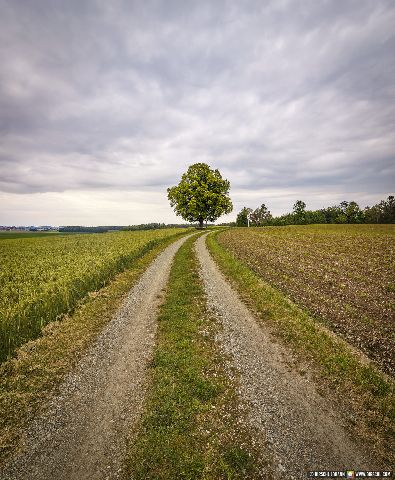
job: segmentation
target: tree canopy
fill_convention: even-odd
[[[243,208],[238,214],[236,220],[236,226],[245,227],[249,226],[248,225],[248,221],[251,217],[252,212],[253,212],[251,208],[243,207]]]
[[[276,226],[298,224],[348,224],[371,223],[382,223],[384,224],[395,223],[395,197],[391,194],[388,198],[371,207],[368,206],[363,209],[354,201],[343,201],[338,205],[328,207],[317,210],[306,210],[306,203],[298,199],[294,204],[292,213],[287,213],[276,217],[272,217],[265,204],[254,210],[244,207],[237,216],[236,226],[248,226],[248,219],[251,225],[256,226],[263,226],[267,225]]]
[[[220,173],[217,169],[213,170],[206,163],[197,163],[192,165],[188,168],[187,172],[183,174],[180,183],[176,186],[167,188],[168,198],[177,215],[190,222],[198,221],[201,228],[203,227],[203,222],[208,221],[213,222],[222,215],[232,212],[233,206],[229,196],[230,182],[222,177]]]
[[[265,204],[262,204],[262,205],[254,210],[250,215],[250,220],[253,226],[263,226],[268,224],[272,218],[271,212],[268,209]]]

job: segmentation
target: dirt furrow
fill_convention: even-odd
[[[267,330],[258,325],[254,317],[221,273],[207,250],[205,236],[198,239],[196,246],[209,306],[222,323],[223,329],[218,338],[221,347],[232,359],[233,366],[240,372],[240,393],[248,408],[250,426],[262,436],[274,459],[274,474],[280,478],[305,479],[308,470],[335,470],[376,468],[367,453],[350,438],[345,428],[340,414],[328,399],[321,397],[310,380],[289,367],[289,354],[284,347],[274,341]]]
[[[10,480],[97,480],[121,478],[127,433],[140,414],[145,395],[145,370],[153,352],[157,310],[162,298],[162,292],[166,284],[174,255],[186,238],[182,238],[165,249],[150,266],[129,294],[122,307],[102,333],[98,340],[83,358],[78,367],[63,383],[59,394],[51,402],[45,414],[33,421],[25,435],[23,448],[0,473],[0,478]]]

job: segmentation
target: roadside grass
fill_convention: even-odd
[[[264,462],[259,456],[253,440],[244,425],[242,408],[238,403],[235,387],[225,372],[224,359],[215,343],[214,336],[218,326],[206,311],[204,291],[199,276],[198,265],[193,248],[194,238],[187,240],[176,255],[171,272],[165,300],[160,310],[155,351],[151,367],[151,387],[143,417],[139,425],[131,435],[127,469],[130,478],[142,480],[208,479],[236,479],[261,478]]]
[[[121,304],[125,296],[148,266],[165,247],[181,236],[166,238],[141,257],[127,270],[119,274],[106,286],[97,291],[90,293],[82,299],[73,314],[69,316],[65,315],[62,320],[52,322],[43,329],[42,336],[26,343],[18,349],[15,356],[0,365],[0,464],[6,460],[10,454],[18,448],[22,432],[29,419],[44,409],[48,398],[53,394],[66,375],[77,363],[88,346],[93,342]]]
[[[333,397],[334,393],[344,408],[343,413],[349,412],[348,418],[351,428],[362,440],[368,442],[382,459],[393,464],[395,460],[395,384],[393,380],[352,347],[316,321],[309,312],[292,302],[282,293],[265,282],[248,267],[217,242],[216,237],[219,232],[207,236],[208,248],[221,270],[246,302],[256,313],[262,322],[269,327],[272,334],[290,347],[301,373],[309,370],[325,394]]]

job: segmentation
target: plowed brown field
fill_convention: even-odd
[[[240,228],[228,230],[219,235],[218,240],[223,246],[230,250],[266,281],[280,289],[297,303],[305,307],[332,330],[363,351],[389,374],[395,375],[395,225],[311,225],[301,226],[250,228]]]

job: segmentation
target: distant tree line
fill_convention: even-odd
[[[124,230],[130,231],[141,230],[163,229],[167,228],[187,228],[192,226],[194,226],[189,223],[185,224],[175,224],[155,223],[149,223],[147,224],[133,225],[121,228]],[[194,225],[197,226],[198,224]]]
[[[395,200],[394,196],[389,196],[388,198],[371,207],[367,206],[362,210],[355,201],[348,202],[344,201],[337,205],[317,210],[306,210],[306,203],[298,199],[294,204],[292,212],[274,218],[264,203],[253,211],[251,208],[244,207],[237,216],[236,222],[236,226],[270,226],[296,225],[311,224],[356,224],[365,223],[369,224],[376,223],[395,223]]]
[[[59,232],[63,232],[84,233],[104,233],[110,230],[121,230],[126,227],[122,226],[96,226],[92,227],[84,226],[60,226],[59,228]]]
[[[170,228],[184,228],[191,227],[191,224],[176,224],[154,223],[148,223],[144,224],[125,226],[95,226],[91,227],[83,226],[63,226],[59,227],[59,232],[87,233],[104,233],[110,231],[125,231],[148,230]]]

